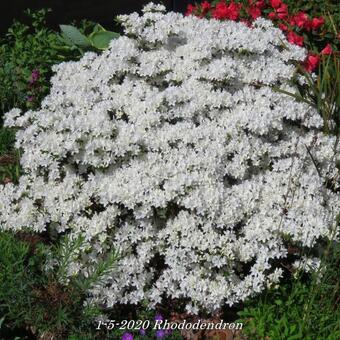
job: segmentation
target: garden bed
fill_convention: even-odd
[[[188,6],[185,15],[166,11],[163,5],[148,4],[141,12],[117,17],[123,33],[112,32],[98,24],[85,20],[78,26],[62,25],[58,32],[45,27],[47,11],[27,12],[33,23],[29,26],[15,22],[0,43],[1,106],[0,153],[0,333],[2,338],[73,339],[320,339],[340,338],[339,289],[339,147],[340,105],[339,8],[331,1],[271,1],[206,1]]]

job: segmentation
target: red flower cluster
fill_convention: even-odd
[[[262,11],[266,6],[265,0],[255,1],[257,0],[248,0],[249,7],[246,10],[251,19],[255,20],[262,15]]]
[[[186,16],[194,14],[194,13],[197,9],[197,6],[195,6],[191,4],[190,3],[187,7],[187,10],[185,14]]]
[[[204,1],[201,5],[202,10],[205,14],[206,13],[211,9],[211,5],[208,1]]]
[[[259,17],[260,17],[262,13],[261,14],[261,9],[258,7],[254,6],[250,6],[247,10],[248,13],[250,17],[254,20],[255,20]]]
[[[311,53],[307,56],[307,57],[304,63],[304,67],[306,71],[311,72],[315,70],[315,69],[318,65],[320,61],[320,57],[318,55]]]
[[[185,14],[186,16],[194,14],[200,17],[204,17],[210,10],[212,8],[210,3],[207,1],[205,1],[201,3],[200,6],[195,6],[191,4],[190,4],[187,6],[187,10]]]
[[[196,6],[189,5],[187,9],[186,15],[195,15],[199,17],[204,17],[208,16],[221,20],[239,20],[251,28],[251,22],[261,16],[266,16],[270,19],[276,22],[279,28],[286,33],[288,41],[299,46],[303,46],[305,41],[304,37],[296,33],[302,31],[314,33],[326,23],[323,17],[318,17],[310,18],[305,12],[301,11],[291,15],[288,10],[288,6],[281,0],[248,0],[248,6],[245,6],[244,11],[241,12],[243,4],[237,3],[233,0],[229,1],[221,0],[213,7],[207,0]],[[313,71],[317,66],[320,60],[320,55],[310,52],[305,61],[304,66],[307,71]],[[331,45],[328,43],[320,54],[327,55],[334,53]],[[340,34],[338,38],[340,39]]]
[[[293,26],[295,25],[300,28],[304,28],[309,29],[310,27],[310,23],[309,18],[307,14],[301,11],[300,11],[290,18],[289,23]]]
[[[316,18],[310,19],[309,18],[307,14],[303,12],[298,12],[298,13],[288,19],[288,23],[292,26],[295,26],[301,29],[305,29],[307,31],[316,30],[323,26],[325,22],[323,17]]]
[[[311,27],[315,30],[319,29],[321,27],[324,25],[325,21],[323,17],[318,17],[320,18],[313,18],[311,21]]]
[[[280,19],[285,22],[280,24],[287,28],[286,23],[293,27],[295,26],[298,28],[308,30],[306,31],[316,30],[323,26],[325,22],[324,18],[322,17],[317,18],[317,17],[310,19],[308,15],[305,12],[301,11],[291,16],[289,15],[288,6],[281,1],[283,0],[270,0],[270,5],[274,11],[268,14],[268,18],[273,20]]]
[[[318,65],[320,61],[320,56],[316,54],[312,53],[309,53],[304,63],[304,66],[307,71],[310,72],[314,71],[315,69]],[[330,55],[334,52],[331,45],[328,43],[325,47],[321,52],[320,54],[323,55]]]
[[[287,35],[287,39],[291,44],[295,44],[299,46],[303,46],[304,39],[303,37],[298,35],[292,31],[288,31],[290,32]]]
[[[241,7],[242,9],[242,4],[238,4],[232,1],[231,1],[229,5],[227,5],[225,1],[223,0],[222,0],[218,3],[217,3],[211,14],[213,18],[223,20],[221,19],[226,19],[235,21],[239,18]]]
[[[286,19],[288,16],[288,6],[285,4],[280,0],[270,0],[270,4],[274,11],[269,13],[267,17],[273,20],[278,19]]]
[[[321,54],[325,55],[329,55],[333,54],[333,50],[331,45],[328,43],[325,48],[321,51]]]

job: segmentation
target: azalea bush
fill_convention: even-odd
[[[164,6],[149,4],[141,16],[135,13],[118,17],[125,30],[125,35],[111,42],[109,48],[101,54],[90,52],[78,61],[64,62],[54,67],[50,93],[43,101],[40,109],[23,112],[16,108],[6,114],[6,126],[18,128],[15,147],[22,149],[21,165],[24,171],[17,186],[12,183],[0,186],[0,224],[2,230],[25,231],[67,236],[70,240],[84,239],[76,254],[66,261],[64,285],[76,275],[87,277],[94,271],[99,262],[115,249],[120,255],[114,268],[88,290],[89,302],[111,307],[117,304],[136,304],[143,302],[152,308],[161,302],[177,300],[191,313],[218,311],[224,304],[233,305],[278,283],[288,265],[295,270],[312,271],[319,267],[318,245],[336,236],[336,216],[340,206],[340,199],[337,193],[339,172],[335,165],[337,147],[336,136],[322,134],[323,121],[317,109],[277,90],[295,92],[295,86],[291,81],[298,63],[305,60],[307,53],[305,49],[289,42],[285,34],[269,20],[257,18],[250,27],[241,22],[209,20],[173,13],[164,14]],[[297,254],[291,255],[288,250],[294,245],[308,250],[308,256]],[[302,86],[306,80],[298,78]]]

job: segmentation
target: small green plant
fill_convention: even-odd
[[[83,245],[83,239],[72,240],[67,236],[50,244],[51,240],[44,239],[43,237],[23,232],[19,232],[15,235],[3,231],[0,235],[0,311],[2,327],[0,332],[5,338],[11,334],[18,334],[23,330],[29,335],[54,337],[58,339],[67,338],[68,334],[73,334],[83,339],[82,335],[88,335],[91,339],[96,338],[90,334],[96,328],[92,320],[102,312],[97,306],[89,304],[84,305],[88,288],[101,281],[106,274],[114,268],[117,258],[117,253],[108,254],[107,258],[103,259],[92,273],[87,277],[76,275],[72,276],[68,281],[63,283],[59,279],[66,276],[66,269],[69,264],[69,260],[64,260],[64,256],[73,259]],[[48,267],[52,259],[57,266]]]
[[[0,129],[0,156],[13,152],[15,139],[15,131],[12,129],[7,128],[4,128]]]

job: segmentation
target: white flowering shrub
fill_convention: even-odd
[[[146,301],[152,306],[166,299],[178,299],[185,302],[188,311],[196,313],[202,309],[214,311],[226,303],[232,305],[278,282],[283,272],[279,263],[287,257],[288,244],[312,248],[321,240],[331,237],[340,198],[324,184],[338,178],[335,165],[336,139],[321,133],[323,122],[317,112],[306,104],[274,90],[273,86],[289,91],[295,91],[290,82],[298,62],[304,60],[306,50],[288,43],[282,32],[263,19],[258,19],[251,28],[241,23],[200,19],[175,13],[164,14],[162,6],[149,5],[141,16],[135,13],[119,17],[125,28],[125,35],[111,42],[110,47],[101,54],[87,53],[80,61],[63,63],[54,67],[51,92],[44,100],[40,110],[21,114],[16,108],[7,114],[6,125],[20,128],[16,136],[16,146],[23,150],[21,162],[24,172],[18,186],[10,183],[0,187],[0,221],[2,229],[68,234],[73,238],[84,235],[87,243],[69,267],[69,276],[82,271],[85,275],[113,248],[122,255],[116,267],[105,281],[91,290],[92,299],[108,306]]]

